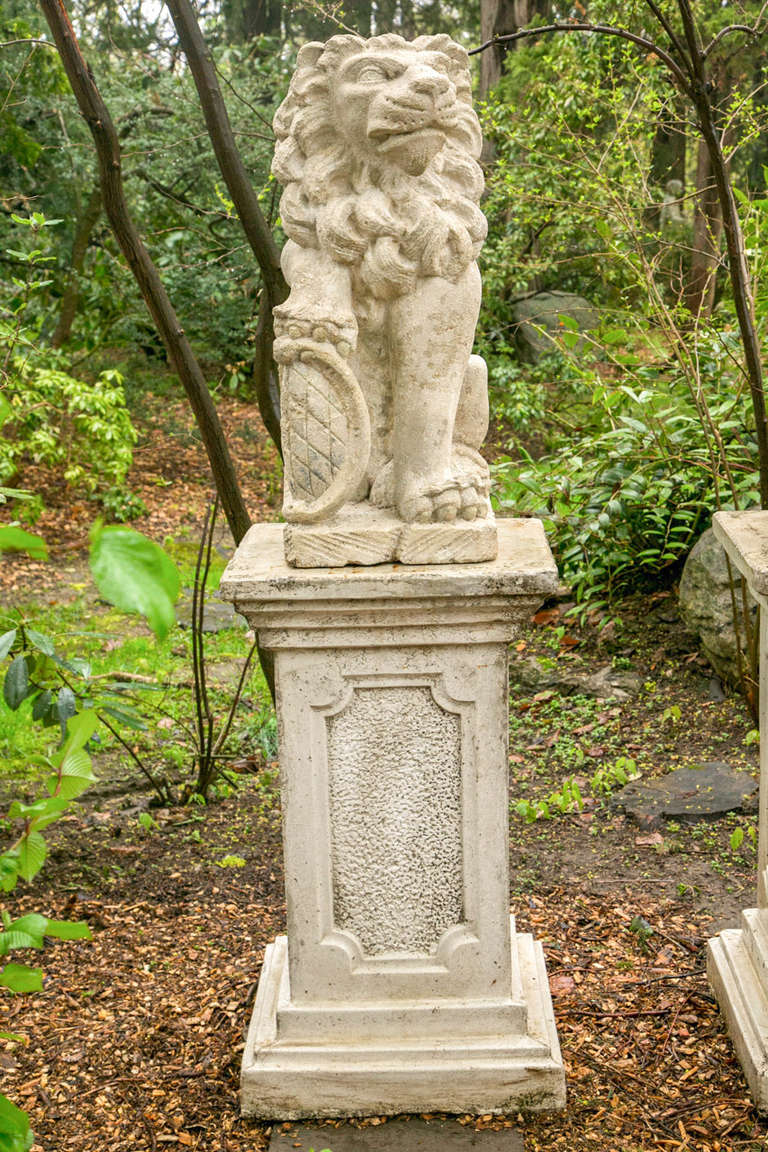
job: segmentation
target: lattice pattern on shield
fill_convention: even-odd
[[[291,492],[294,499],[311,502],[323,494],[341,468],[345,459],[348,428],[346,414],[333,392],[333,381],[309,364],[298,361],[293,363],[288,371],[288,394],[286,398],[288,413],[288,452]]]

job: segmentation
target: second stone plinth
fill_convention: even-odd
[[[556,586],[557,573],[538,521],[500,521],[498,559],[480,564],[297,570],[285,565],[279,524],[253,527],[223,577],[222,590],[257,631],[261,646],[274,654],[279,732],[288,930],[267,949],[243,1061],[242,1112],[271,1119],[434,1111],[475,1113],[563,1107],[564,1077],[541,948],[530,936],[517,934],[508,912],[508,755],[507,646],[518,626]]]

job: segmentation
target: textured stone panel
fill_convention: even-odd
[[[332,844],[332,867],[335,925],[355,934],[367,956],[390,952],[421,955],[433,953],[444,931],[463,919],[461,839],[461,718],[440,708],[427,686],[357,687],[346,709],[328,720],[328,758]]]

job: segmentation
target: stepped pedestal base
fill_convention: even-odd
[[[556,1110],[565,1104],[564,1075],[541,946],[528,934],[516,935],[512,924],[512,966],[520,973],[523,1014],[528,1023],[522,1029],[479,1033],[471,1004],[445,1005],[453,1026],[448,1035],[438,1035],[440,1007],[434,1004],[370,1004],[369,1029],[366,1033],[366,1012],[358,1020],[359,1036],[343,1040],[333,1036],[339,1013],[331,1004],[318,1009],[318,1016],[328,1015],[327,1027],[310,1040],[282,1036],[281,1019],[291,1006],[286,937],[280,937],[267,949],[242,1065],[241,1098],[243,1115],[265,1118],[298,1119],[306,1117],[393,1115],[428,1110],[452,1113],[502,1113],[519,1110]],[[503,1004],[497,1005],[498,1020],[503,1020]],[[381,1028],[389,1015],[392,1027]]]

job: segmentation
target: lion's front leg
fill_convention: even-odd
[[[480,306],[481,286],[478,268],[473,263],[455,284],[436,276],[420,280],[415,291],[394,301],[390,310],[394,417],[393,440],[394,497],[398,513],[406,522],[455,519],[459,515],[471,520],[482,511],[482,499],[462,473],[453,467],[453,444],[456,413],[471,350]]]
[[[357,344],[357,324],[352,305],[350,272],[319,249],[302,248],[290,239],[283,249],[281,264],[291,291],[287,300],[273,310],[276,340],[275,345],[275,358],[279,361],[284,358],[283,350],[291,339],[308,339],[321,344],[329,342],[342,357],[347,357]]]

